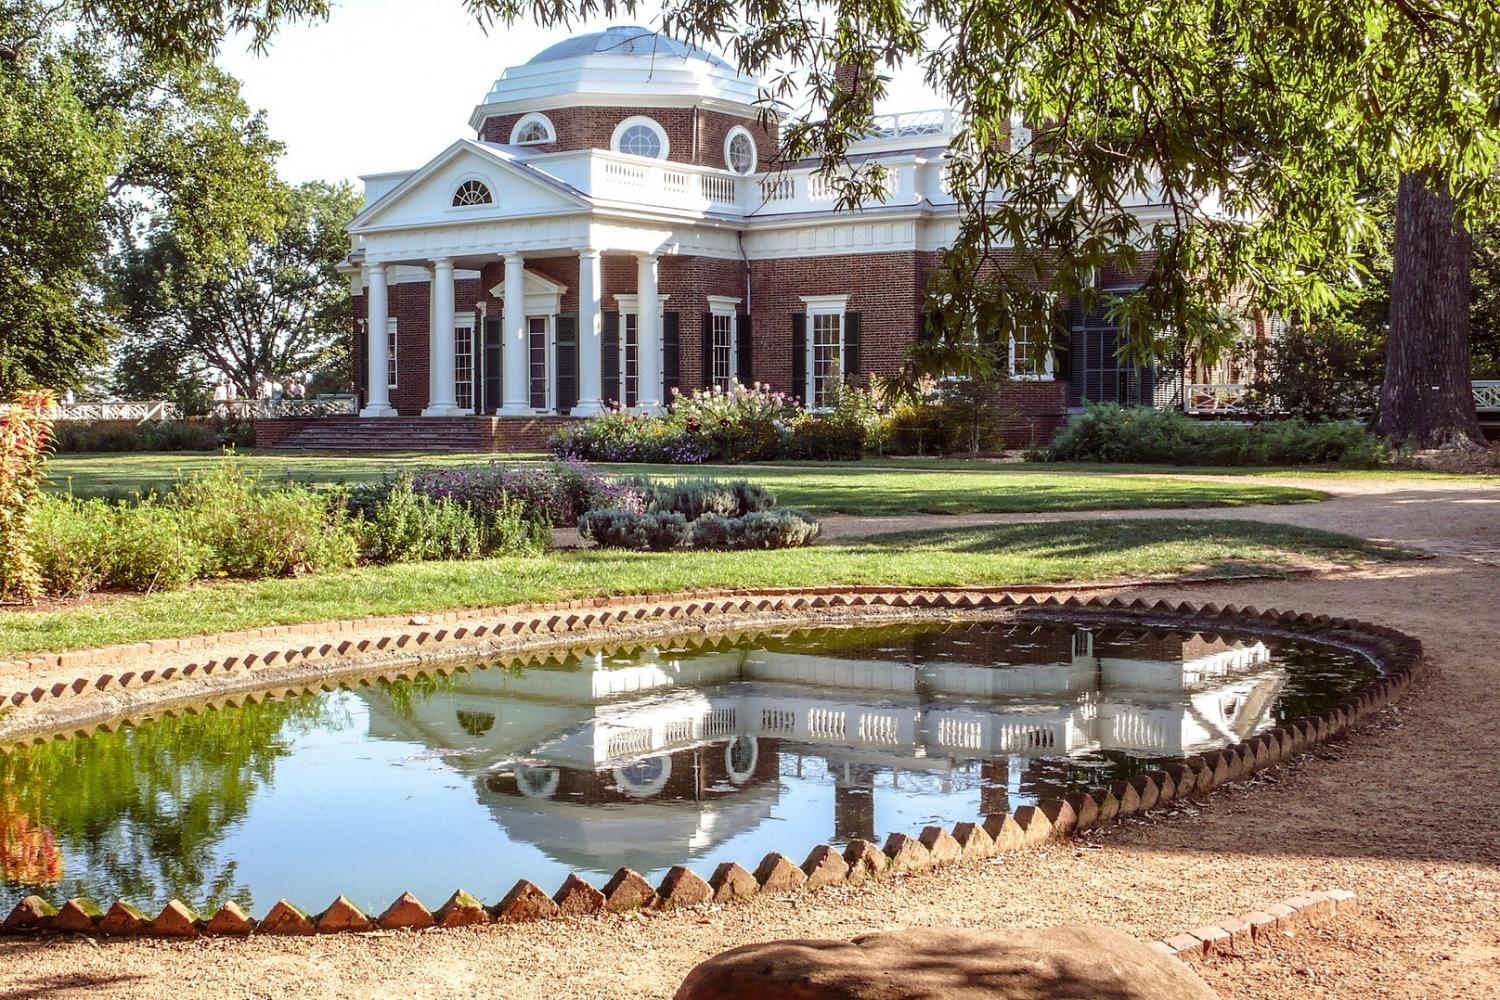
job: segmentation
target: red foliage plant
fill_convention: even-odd
[[[30,548],[28,531],[33,513],[41,498],[48,444],[52,436],[52,395],[45,391],[21,393],[15,405],[0,415],[0,600],[35,601],[41,591],[41,581]]]

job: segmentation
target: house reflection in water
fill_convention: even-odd
[[[446,762],[473,778],[478,794],[511,840],[533,843],[559,862],[584,870],[609,871],[626,844],[637,867],[655,870],[687,862],[770,820],[799,781],[833,786],[833,816],[820,818],[818,840],[876,839],[876,804],[880,797],[969,794],[986,814],[1131,773],[1152,759],[1191,753],[1245,739],[1274,724],[1274,706],[1288,675],[1262,643],[1188,634],[987,623],[856,631],[822,630],[683,652],[641,650],[627,656],[593,656],[518,670],[498,667],[457,675],[453,690],[397,710],[386,694],[368,691],[372,735],[446,749]]]

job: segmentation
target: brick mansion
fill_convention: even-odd
[[[357,379],[361,418],[384,418],[489,448],[529,446],[564,417],[587,417],[613,405],[657,411],[678,391],[760,381],[818,407],[836,383],[896,372],[917,336],[929,275],[958,228],[959,209],[947,190],[944,162],[954,125],[947,110],[882,115],[848,154],[854,162],[877,159],[887,167],[886,198],[844,211],[816,162],[780,164],[778,127],[759,113],[757,84],[716,55],[638,27],[619,26],[563,40],[504,72],[469,118],[471,131],[416,170],[364,176],[366,205],[350,227],[354,248],[346,266],[355,290]],[[1066,350],[1047,355],[1012,344],[1017,401],[1032,433],[1044,437],[1082,400],[1152,401],[1153,374],[1116,359],[1117,332],[1105,317],[1073,313]],[[1130,275],[1105,275],[1105,287],[1126,287]]]

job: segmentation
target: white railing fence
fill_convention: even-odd
[[[1184,401],[1184,408],[1187,413],[1198,415],[1247,415],[1263,412],[1264,408],[1253,399],[1250,386],[1239,383],[1197,383],[1188,385]],[[1482,413],[1500,411],[1500,380],[1478,380],[1471,383],[1476,410]]]
[[[213,415],[225,419],[270,419],[296,417],[352,416],[357,414],[357,397],[353,394],[324,394],[313,398],[301,399],[248,399],[214,402]]]
[[[156,422],[177,419],[180,415],[175,405],[164,400],[140,401],[57,402],[50,411],[51,419],[57,422],[124,421],[139,423]],[[11,409],[8,405],[0,407],[0,411]]]
[[[1476,409],[1482,411],[1500,411],[1500,380],[1488,380],[1473,382],[1473,392]]]

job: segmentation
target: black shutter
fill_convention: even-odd
[[[559,413],[567,413],[578,403],[580,390],[579,373],[578,316],[574,313],[557,315],[555,323],[556,335],[555,357],[556,373],[556,407]]]
[[[861,362],[861,325],[862,315],[858,313],[846,313],[844,320],[844,337],[842,367],[842,382],[847,385],[859,385],[863,377]]]
[[[601,350],[601,386],[600,399],[607,403],[620,401],[620,312],[604,312],[602,319]]]
[[[703,313],[702,321],[701,385],[708,390],[714,386],[713,313]]]
[[[483,348],[484,363],[483,368],[483,396],[482,413],[493,414],[500,408],[503,398],[503,324],[502,318],[487,318],[484,323]]]
[[[672,389],[681,389],[680,313],[674,312],[664,312],[662,319],[663,367],[664,387],[663,402],[670,403],[672,399]]]
[[[368,336],[365,330],[366,324],[356,324],[354,336],[353,355],[352,388],[359,397],[359,404],[361,408],[368,403],[369,395],[368,377],[369,373]]]
[[[805,397],[807,390],[806,384],[807,380],[806,347],[807,343],[807,316],[804,312],[792,315],[792,382],[791,395],[808,403]]]
[[[929,309],[921,314],[917,338],[919,343],[933,344],[940,341],[944,322],[943,314],[939,311]]]
[[[752,323],[749,313],[736,316],[736,378],[741,384],[750,385],[754,380],[753,372]]]

